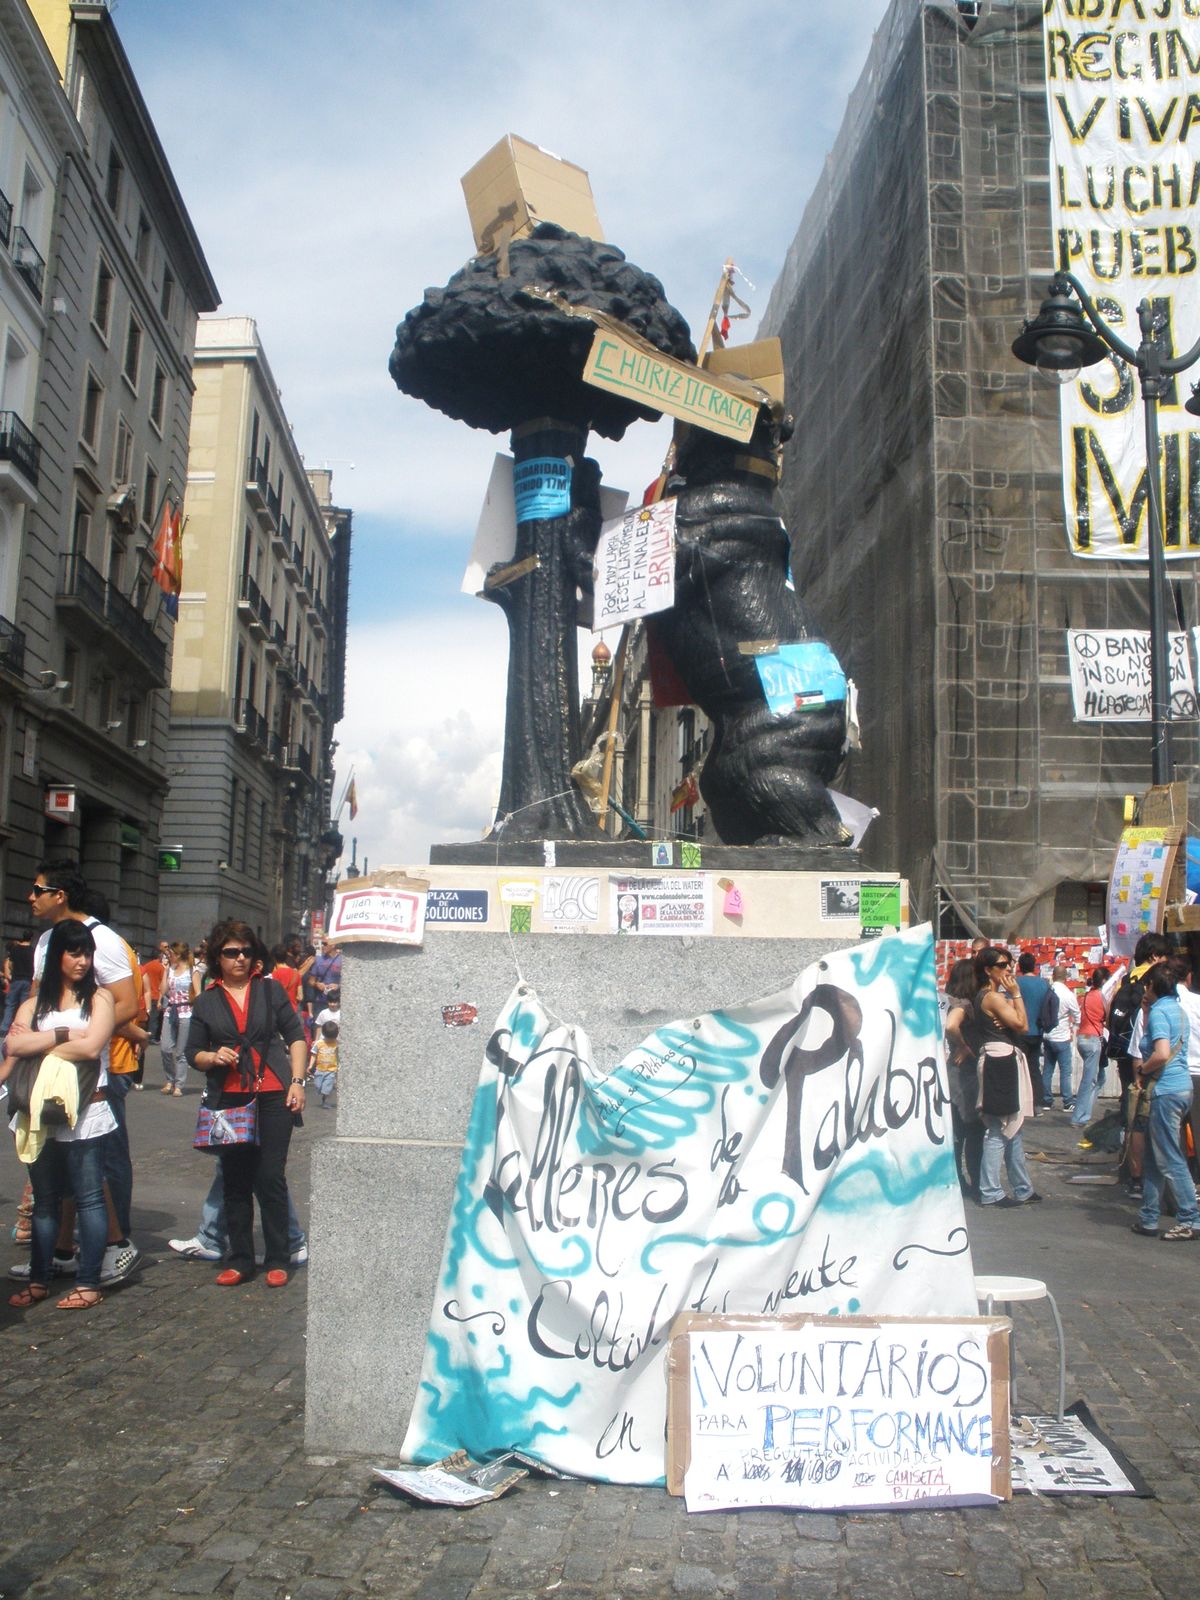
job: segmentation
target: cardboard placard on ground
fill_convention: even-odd
[[[775,1505],[826,1511],[984,1504],[1012,1497],[1009,1432],[1009,1320],[1002,1317],[751,1316],[684,1313],[672,1325],[667,1364],[668,1398],[667,1488],[673,1494],[686,1493],[689,1510]]]

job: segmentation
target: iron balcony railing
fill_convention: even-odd
[[[239,603],[248,607],[268,635],[271,633],[272,621],[269,603],[256,581],[251,575],[245,574],[242,579]]]
[[[32,486],[37,487],[40,465],[40,447],[32,432],[13,411],[0,411],[0,460],[8,460],[17,466]]]
[[[18,226],[12,230],[11,249],[14,265],[18,273],[26,282],[39,301],[42,297],[45,272],[45,261],[26,231]]]
[[[0,190],[0,244],[7,248],[10,241],[13,207],[5,194]]]
[[[24,632],[7,619],[0,616],[0,667],[17,677],[23,677],[26,639]]]
[[[265,718],[248,700],[243,700],[238,703],[238,708],[236,720],[240,730],[256,743],[266,747],[269,740],[269,727]]]
[[[136,607],[81,555],[69,554],[61,556],[56,600],[60,603],[76,605],[106,626],[119,642],[146,666],[160,686],[166,682],[166,644]]]

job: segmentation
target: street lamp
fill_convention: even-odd
[[[1014,355],[1060,385],[1073,381],[1083,367],[1094,365],[1112,351],[1137,371],[1143,400],[1146,444],[1150,606],[1151,713],[1152,783],[1157,786],[1171,782],[1169,739],[1170,701],[1160,477],[1160,444],[1157,407],[1170,378],[1189,369],[1200,357],[1200,340],[1183,356],[1170,356],[1161,340],[1164,319],[1157,316],[1147,300],[1137,307],[1141,340],[1136,350],[1122,340],[1105,321],[1082,284],[1069,271],[1056,274],[1036,319],[1026,322],[1022,333],[1011,345]],[[1200,388],[1195,388],[1184,409],[1200,417]]]

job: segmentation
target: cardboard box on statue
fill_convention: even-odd
[[[482,253],[491,253],[508,240],[528,236],[539,222],[552,222],[582,236],[602,241],[603,237],[586,170],[516,135],[506,135],[465,174],[461,181],[477,249]]]

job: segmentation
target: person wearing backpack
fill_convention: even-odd
[[[1043,1099],[1047,1108],[1053,1107],[1053,1084],[1055,1068],[1058,1069],[1063,1110],[1069,1113],[1074,1109],[1073,1086],[1074,1042],[1080,1019],[1080,1008],[1077,998],[1066,982],[1068,971],[1064,965],[1057,965],[1053,971],[1053,980],[1038,1017],[1044,1045],[1043,1078]]]
[[[1033,1084],[1036,1116],[1044,1107],[1043,1084],[1043,1038],[1038,1019],[1044,1001],[1050,989],[1050,983],[1037,974],[1035,956],[1027,951],[1019,955],[1017,983],[1024,1003],[1030,1031],[1023,1037],[1022,1046],[1028,1062]]]

